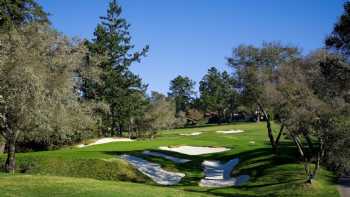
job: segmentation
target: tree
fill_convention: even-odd
[[[81,65],[82,58],[85,53],[84,48],[79,44],[58,33],[47,25],[34,23],[11,29],[9,32],[0,34],[0,40],[2,48],[0,58],[0,122],[1,134],[6,141],[7,153],[8,154],[5,167],[8,172],[14,172],[15,168],[15,159],[16,143],[19,137],[30,135],[35,132],[42,136],[51,130],[56,133],[61,132],[66,125],[62,125],[63,121],[57,121],[58,125],[52,122],[59,117],[64,118],[69,110],[76,108],[78,95],[74,92],[74,83],[73,76],[76,66]],[[82,123],[81,126],[82,130],[86,129]],[[72,126],[66,129],[71,130]]]
[[[349,135],[349,130],[347,126],[349,124],[350,110],[350,65],[343,53],[335,53],[324,50],[319,50],[310,54],[305,61],[306,65],[304,69],[307,77],[309,86],[313,91],[314,94],[327,106],[327,110],[323,110],[318,122],[317,129],[323,150],[322,149],[321,159],[331,168],[335,169],[338,174],[340,174],[350,170],[350,166],[348,161],[350,158],[350,154],[348,154],[349,145],[345,141],[349,140],[348,133]],[[338,147],[335,145],[341,145]]]
[[[279,43],[263,43],[263,47],[259,48],[252,46],[248,46],[242,45],[234,49],[233,52],[232,57],[228,58],[228,64],[235,70],[238,83],[238,88],[240,89],[244,105],[248,108],[250,107],[252,111],[257,111],[258,116],[257,119],[260,119],[259,114],[262,113],[266,122],[267,131],[273,151],[276,152],[278,143],[283,129],[283,119],[278,120],[282,123],[282,125],[279,133],[275,140],[271,126],[271,111],[273,111],[270,104],[272,101],[268,94],[265,94],[265,88],[270,88],[276,85],[279,81],[276,81],[277,71],[280,66],[299,58],[300,57],[300,53],[298,49],[294,47],[284,46]]]
[[[97,25],[92,42],[85,42],[89,49],[87,70],[91,72],[82,72],[83,83],[82,90],[85,98],[108,104],[109,108],[108,112],[104,113],[103,124],[104,129],[109,132],[110,128],[113,136],[115,130],[119,130],[119,136],[123,130],[129,128],[132,124],[135,115],[133,112],[140,111],[137,109],[143,105],[135,105],[135,103],[143,104],[144,97],[140,96],[145,94],[147,86],[143,84],[139,76],[133,73],[128,69],[133,62],[139,62],[141,57],[146,55],[149,46],[147,46],[139,52],[131,53],[134,47],[131,43],[131,37],[129,31],[129,25],[125,19],[121,17],[122,10],[115,0],[110,2],[106,17],[100,17],[101,23]]]
[[[345,95],[350,89],[343,85],[350,82],[350,77],[340,78],[335,77],[338,72],[338,68],[342,68],[346,67],[345,58],[338,54],[332,54],[324,50],[320,50],[311,54],[305,58],[300,59],[283,64],[278,69],[278,75],[276,79],[277,83],[270,90],[274,88],[273,95],[274,109],[280,119],[283,119],[283,124],[286,128],[286,134],[292,139],[296,146],[304,166],[307,177],[307,182],[311,183],[315,178],[322,162],[339,171],[349,169],[349,154],[343,154],[348,152],[349,146],[343,141],[348,139],[345,125],[349,124],[350,106]]]
[[[13,29],[21,28],[25,24],[32,22],[42,21],[41,20],[47,21],[47,15],[42,11],[41,7],[37,5],[35,1],[30,0],[26,1],[14,1],[0,0],[0,34],[2,43],[1,44],[1,53],[0,57],[1,59],[0,63],[1,67],[1,77],[4,77],[6,62],[10,60],[11,52],[14,53],[18,52],[17,47],[15,43],[17,44],[18,40],[14,39],[12,34],[18,32]],[[0,92],[1,116],[1,134],[4,138],[7,144],[7,149],[8,157],[6,161],[6,167],[7,171],[14,171],[15,165],[15,143],[17,136],[18,132],[7,126],[8,118],[6,117],[9,109],[6,98],[3,94],[6,92]],[[30,85],[25,83],[22,85],[28,85],[27,88],[30,88]],[[1,88],[5,88],[2,85],[6,85],[1,83]],[[22,82],[25,80],[24,78]]]
[[[339,18],[339,20],[335,25],[333,31],[327,38],[325,41],[326,47],[329,49],[338,51],[348,56],[350,55],[350,2],[345,2],[344,7],[344,11],[343,15]]]
[[[195,82],[190,79],[190,78],[179,75],[174,79],[170,82],[170,92],[167,94],[174,99],[176,103],[176,112],[179,113],[180,111],[184,112],[188,110],[189,105],[193,99],[195,93],[194,88]]]
[[[194,108],[192,108],[187,111],[186,116],[188,120],[191,123],[189,124],[195,125],[204,118],[204,114],[200,111]]]
[[[227,121],[228,113],[229,112],[233,113],[237,104],[236,101],[237,92],[235,88],[236,83],[234,79],[225,71],[221,73],[215,67],[211,67],[208,72],[203,78],[200,82],[200,87],[199,87],[201,95],[201,99],[204,106],[206,112],[214,112],[218,118],[217,122],[221,123],[222,122]]]
[[[175,118],[176,113],[175,104],[170,98],[168,98],[162,94],[157,92],[152,92],[150,99],[150,104],[146,110],[145,115],[143,122],[146,124],[144,128],[144,129],[153,131],[157,131],[163,129],[168,129],[173,128],[176,121],[176,116]],[[153,133],[152,136],[154,135]]]
[[[48,15],[42,8],[35,0],[0,0],[0,27],[1,31],[7,31],[12,28],[21,26],[32,23],[32,22],[45,23],[49,23],[49,21],[47,17]]]
[[[319,63],[319,74],[316,76],[314,81],[322,79],[320,80],[324,83],[313,83],[317,93],[323,100],[332,105],[335,113],[327,121],[327,127],[323,127],[324,135],[328,140],[325,144],[325,155],[327,164],[337,171],[340,174],[350,172],[349,143],[349,132],[350,112],[349,104],[350,102],[350,66],[349,62],[350,50],[350,41],[349,37],[350,33],[350,2],[344,2],[344,12],[336,23],[332,32],[325,41],[326,47],[328,51],[317,52],[312,59]]]
[[[313,90],[308,87],[307,78],[303,69],[303,61],[298,61],[296,62],[282,65],[279,71],[280,76],[277,88],[280,94],[281,99],[278,100],[281,107],[278,112],[279,116],[284,119],[283,125],[286,127],[288,136],[292,139],[296,146],[302,160],[307,178],[307,182],[312,183],[310,182],[314,179],[319,168],[321,149],[315,146],[311,136],[316,137],[317,141],[321,142],[318,137],[320,136],[316,127],[319,123],[322,114],[329,110],[325,104],[313,94]],[[313,170],[310,168],[310,164],[315,163]],[[306,146],[303,142],[307,142]],[[301,140],[305,138],[305,141]],[[322,148],[322,145],[318,147]]]

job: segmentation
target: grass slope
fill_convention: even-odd
[[[190,145],[195,146],[223,146],[232,149],[227,152],[197,156],[189,156],[167,152],[172,155],[190,159],[191,162],[184,164],[176,164],[160,158],[146,157],[145,159],[159,163],[166,169],[183,172],[187,174],[178,186],[171,187],[183,192],[189,192],[196,195],[207,194],[221,196],[243,196],[247,197],[254,196],[338,196],[334,180],[334,174],[322,169],[314,185],[308,186],[304,184],[305,177],[302,165],[295,160],[297,152],[294,146],[290,141],[283,139],[277,156],[271,154],[271,148],[268,141],[264,123],[239,123],[229,125],[198,127],[197,128],[162,131],[157,139],[132,142],[121,142],[92,146],[80,149],[68,149],[52,151],[17,154],[19,170],[34,175],[42,175],[91,178],[101,180],[114,180],[116,186],[122,184],[121,181],[145,183],[137,186],[147,188],[155,184],[116,156],[124,153],[137,155],[143,157],[140,153],[144,150],[155,150],[160,146]],[[249,184],[239,187],[212,189],[198,187],[198,182],[203,177],[201,162],[206,159],[227,161],[238,156],[242,160],[233,173],[234,175],[241,174],[249,174],[252,178]],[[232,129],[241,129],[247,132],[236,134],[217,134],[216,130],[229,130]],[[160,196],[157,192],[166,191],[167,187],[157,187],[148,194],[152,196]],[[193,132],[204,132],[199,136],[180,136],[179,133],[190,133]],[[1,185],[4,178],[0,177],[0,193],[7,190]],[[21,190],[20,184],[12,184],[10,188]],[[121,190],[118,195],[126,195],[128,191]],[[125,190],[129,187],[131,192],[134,188],[126,183]],[[108,196],[108,191],[100,193],[100,196]],[[279,126],[273,125],[277,133]],[[61,191],[60,184],[55,190]],[[50,177],[45,176],[49,183]],[[52,177],[53,181],[58,177]]]
[[[3,176],[0,180],[1,197],[24,197],[31,196],[40,197],[55,196],[68,197],[66,196],[74,197],[78,197],[82,196],[87,197],[98,197],[102,196],[111,197],[150,197],[154,195],[168,197],[189,197],[198,196],[198,194],[170,188],[151,186],[146,187],[141,184],[130,183],[126,182],[106,181],[101,181],[92,179],[82,178],[59,177],[55,176],[44,176],[22,175],[15,176]],[[204,194],[203,194],[199,196],[209,196]]]

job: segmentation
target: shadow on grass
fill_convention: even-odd
[[[129,154],[138,156],[152,162],[160,164],[165,170],[184,172],[186,175],[178,185],[171,187],[193,193],[214,195],[219,196],[237,196],[241,197],[264,196],[277,196],[284,195],[287,188],[291,188],[303,184],[304,178],[302,167],[298,165],[298,153],[296,148],[292,142],[288,141],[281,141],[279,145],[277,154],[272,154],[272,149],[268,146],[245,151],[238,153],[234,151],[194,156],[187,155],[168,151],[164,151],[156,149],[147,149],[151,151],[161,152],[176,157],[190,159],[190,162],[182,164],[176,164],[171,161],[157,157],[146,156],[142,154],[143,150],[137,151],[108,151],[102,153],[106,154],[113,155]],[[252,176],[248,184],[238,187],[216,188],[203,188],[198,186],[199,182],[204,175],[201,163],[205,160],[216,160],[225,162],[238,157],[240,162],[232,173],[233,176],[246,174]],[[333,179],[329,181],[336,183],[336,180]]]
[[[256,169],[263,170],[273,166],[287,164],[296,162],[295,157],[296,151],[295,147],[291,146],[288,142],[280,144],[280,154],[274,155],[273,156],[271,148],[261,148],[247,151],[236,154],[228,154],[225,152],[221,153],[193,156],[177,153],[169,151],[163,151],[156,149],[148,149],[151,151],[161,152],[168,155],[181,158],[190,159],[191,161],[187,163],[181,164],[174,164],[179,170],[187,172],[196,172],[194,171],[202,172],[201,163],[205,160],[218,160],[222,162],[225,162],[238,157],[241,161],[237,167],[238,169],[247,165],[255,164],[251,167],[242,168],[246,171]],[[143,150],[138,151],[107,151],[101,152],[104,154],[113,155],[115,156],[124,154],[128,154],[138,156],[146,159],[147,160],[156,161],[162,166],[166,166],[174,163],[170,161],[162,158],[149,156],[145,156],[142,154]]]
[[[244,123],[251,123],[249,122],[241,121],[238,121],[229,123],[224,123],[218,124],[220,123],[214,123],[199,125],[190,125],[185,127],[179,128],[175,128],[178,129],[188,129],[197,128],[212,127],[224,126],[229,125],[236,125]]]

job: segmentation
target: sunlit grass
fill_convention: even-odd
[[[19,154],[17,155],[19,166],[31,166],[26,174],[74,177],[84,177],[102,180],[112,180],[118,182],[106,182],[107,186],[114,183],[116,188],[123,186],[124,190],[119,191],[120,196],[129,194],[129,190],[137,192],[137,188],[146,188],[157,185],[151,181],[122,160],[117,159],[118,155],[126,153],[142,156],[142,150],[157,150],[159,146],[191,145],[196,146],[221,146],[230,148],[230,151],[220,153],[196,156],[190,156],[168,152],[166,153],[185,158],[191,159],[191,162],[184,164],[176,164],[160,158],[148,157],[144,158],[161,164],[166,169],[184,172],[187,176],[176,186],[171,186],[181,191],[190,191],[193,195],[208,194],[222,196],[338,196],[334,182],[334,174],[322,169],[314,185],[308,186],[304,184],[305,177],[302,164],[296,161],[296,150],[292,143],[286,139],[282,139],[278,156],[271,154],[271,148],[268,140],[264,123],[238,123],[229,125],[210,126],[186,129],[179,129],[159,132],[158,137],[153,140],[141,140],[133,142],[118,142],[81,148],[68,148],[60,150]],[[201,162],[206,159],[226,161],[238,157],[242,160],[232,174],[247,174],[252,177],[251,181],[246,185],[239,187],[235,187],[216,189],[199,187],[198,182],[203,177]],[[150,196],[167,196],[158,194],[158,188],[160,193],[167,190],[165,187],[151,187]],[[240,129],[246,132],[235,134],[221,134],[215,132],[218,130],[230,130],[232,129]],[[24,189],[19,182],[10,186],[19,196]],[[106,187],[105,192],[101,192],[99,196],[109,196],[109,191],[114,191],[113,187]],[[190,133],[193,132],[203,132],[197,136],[181,136],[180,133]],[[144,183],[134,187],[131,183],[121,183],[121,181]],[[275,123],[272,128],[277,132],[279,128]],[[64,189],[68,191],[75,190],[73,186]],[[8,190],[0,185],[0,192]],[[61,185],[57,185],[55,190],[60,190]],[[46,189],[38,187],[37,192]],[[34,192],[36,187],[34,182],[32,186]],[[35,179],[37,176],[31,176],[30,180]],[[49,183],[50,176],[45,176]],[[17,177],[5,178],[9,180]],[[172,189],[168,191],[170,197]],[[180,196],[186,194],[179,192]],[[0,183],[4,179],[0,177]],[[29,180],[26,184],[31,185]],[[91,179],[89,183],[94,184]],[[99,184],[104,182],[95,182]]]

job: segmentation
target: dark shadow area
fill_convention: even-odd
[[[236,154],[227,154],[227,152],[212,154],[193,156],[186,155],[169,151],[164,151],[156,149],[149,149],[149,151],[161,152],[179,158],[190,159],[190,162],[182,164],[176,164],[171,161],[161,158],[149,156],[144,156],[141,151],[105,151],[104,154],[114,155],[129,154],[141,157],[146,160],[157,163],[166,169],[175,169],[178,171],[186,173],[186,175],[178,185],[172,187],[182,189],[189,192],[210,194],[220,196],[232,196],[251,197],[256,195],[242,194],[237,195],[228,191],[222,192],[219,188],[205,188],[197,189],[187,188],[185,187],[198,186],[199,181],[204,176],[201,164],[204,160],[217,160],[223,162],[225,162],[238,157],[241,161],[233,172],[232,171],[233,176],[243,174],[251,175],[251,181],[254,181],[267,174],[269,169],[272,169],[284,164],[297,163],[297,151],[293,143],[286,141],[282,141],[279,145],[279,149],[277,154],[272,154],[272,148],[260,148],[243,152]],[[279,181],[268,182],[264,184],[257,184],[259,185],[249,184],[244,186],[236,187],[248,192],[253,189],[271,186],[275,186],[302,182],[302,179],[297,179],[292,176],[296,173],[294,169],[279,174],[279,176],[284,178]],[[271,191],[267,191],[262,195],[258,196],[277,196],[272,188]]]
[[[350,177],[341,177],[340,179],[339,177],[338,184],[341,185],[343,187],[349,188],[350,190]]]

